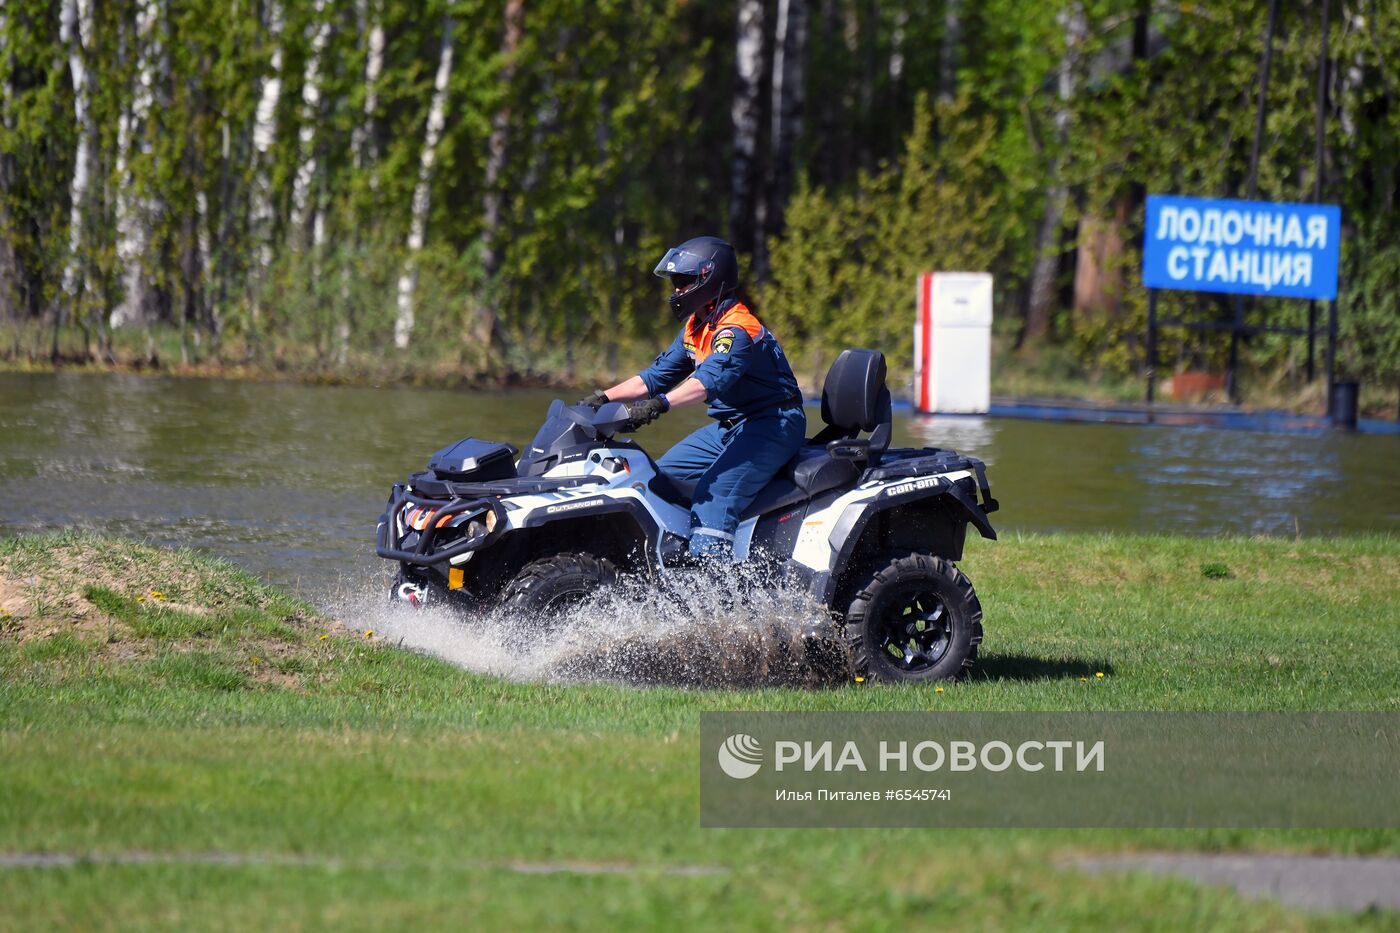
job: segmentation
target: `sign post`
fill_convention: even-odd
[[[1193,322],[1157,319],[1156,290],[1163,289],[1330,301],[1327,356],[1328,396],[1331,392],[1336,338],[1336,305],[1340,244],[1340,207],[1333,205],[1283,203],[1148,195],[1142,263],[1143,283],[1148,290],[1147,401],[1153,402],[1156,373],[1156,329],[1161,326],[1230,332],[1233,343],[1242,335],[1265,332],[1308,336],[1311,348],[1316,324],[1310,312],[1308,327],[1246,326],[1238,309],[1231,321]],[[1237,358],[1232,351],[1227,379],[1233,388]]]

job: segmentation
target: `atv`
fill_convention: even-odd
[[[742,515],[734,540],[734,560],[771,568],[786,586],[802,586],[827,611],[849,650],[857,678],[881,681],[926,681],[953,678],[971,666],[982,638],[982,611],[970,582],[958,568],[968,524],[995,540],[988,514],[996,510],[981,461],[949,450],[889,448],[893,429],[884,355],[875,351],[849,348],[839,355],[826,377],[821,400],[823,427],[764,489]],[[670,479],[634,440],[619,436],[630,428],[625,404],[568,405],[556,399],[528,450],[517,460],[514,446],[469,437],[435,453],[427,469],[394,486],[377,528],[377,555],[399,564],[389,598],[418,607],[444,602],[470,616],[500,609],[544,626],[572,605],[629,574],[664,582],[685,550],[693,485]]]

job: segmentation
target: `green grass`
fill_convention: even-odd
[[[1397,831],[1169,831],[699,830],[696,730],[700,711],[726,709],[1133,709],[1400,709],[1400,540],[1378,537],[1302,541],[1034,535],[971,545],[964,564],[986,609],[987,639],[975,677],[944,689],[846,686],[823,690],[698,691],[507,683],[349,633],[235,569],[203,557],[73,536],[0,541],[0,580],[42,580],[46,632],[0,621],[0,626],[0,852],[223,854],[235,863],[161,862],[0,870],[0,927],[489,927],[906,928],[955,924],[979,928],[1400,928],[1397,914],[1333,917],[1303,914],[1168,878],[1084,876],[1061,865],[1077,853],[1137,849],[1274,850],[1400,853]],[[676,874],[687,866],[710,866],[715,874]]]

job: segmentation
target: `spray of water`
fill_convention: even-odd
[[[741,565],[717,571],[702,569],[671,571],[659,578],[629,577],[548,618],[520,618],[499,613],[467,618],[441,605],[417,610],[387,603],[383,590],[336,599],[335,613],[348,623],[414,649],[431,653],[469,670],[522,681],[574,682],[601,681],[653,686],[666,685],[707,688],[828,685],[849,680],[850,662],[825,609],[800,589],[773,579],[768,573]]]

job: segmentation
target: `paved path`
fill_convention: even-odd
[[[43,869],[64,868],[82,865],[124,865],[191,864],[217,866],[274,865],[338,869],[347,867],[386,870],[427,866],[472,870],[476,869],[497,870],[525,874],[564,874],[597,875],[627,874],[696,877],[727,874],[724,866],[656,863],[644,865],[598,862],[522,861],[518,860],[441,862],[346,859],[314,855],[274,853],[113,851],[84,853],[46,852],[0,852],[0,869]]]
[[[1373,858],[1305,855],[1162,853],[1081,858],[1074,864],[1092,873],[1135,871],[1182,877],[1202,883],[1232,886],[1245,897],[1274,899],[1290,906],[1318,910],[1341,910],[1360,911],[1372,907],[1400,910],[1400,858]]]

